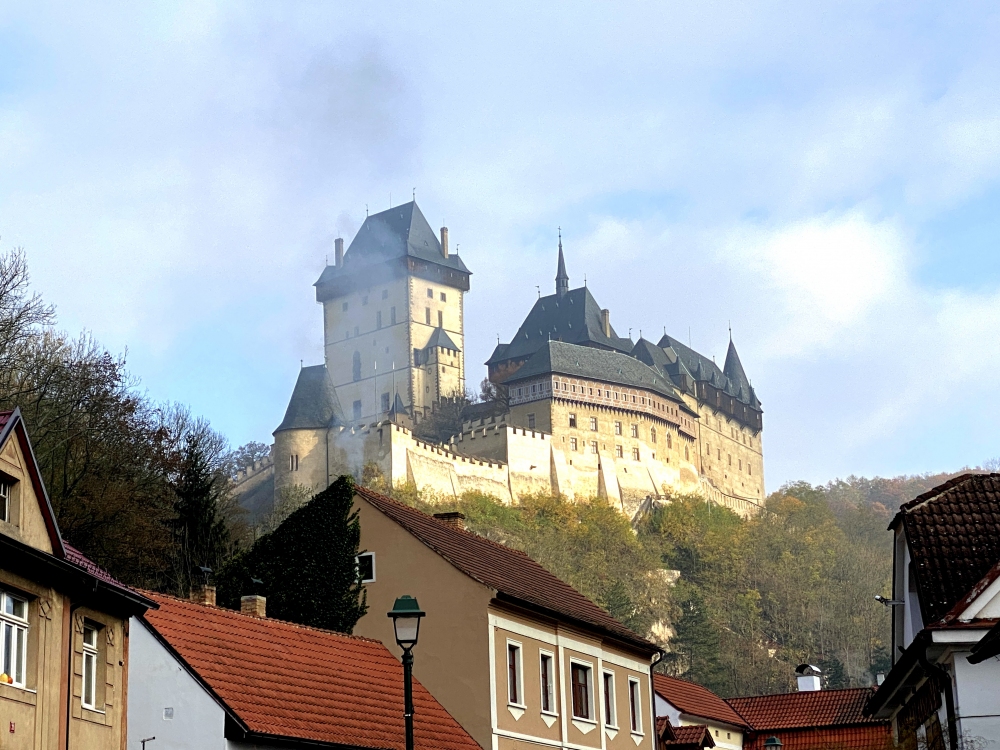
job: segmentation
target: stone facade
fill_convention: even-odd
[[[253,471],[257,487],[260,471],[272,473],[274,492],[298,484],[318,491],[343,472],[360,477],[366,465],[375,465],[393,486],[406,483],[446,496],[475,490],[511,501],[531,492],[559,493],[569,498],[604,496],[631,515],[647,500],[672,493],[698,493],[745,516],[759,511],[764,499],[762,411],[731,341],[724,368],[666,335],[657,344],[618,337],[611,325],[609,311],[600,308],[586,287],[571,290],[560,239],[556,293],[539,299],[509,344],[500,344],[486,365],[505,400],[489,417],[469,421],[443,446],[416,438],[412,429],[444,399],[465,390],[464,293],[469,287],[469,273],[459,257],[448,252],[447,228],[435,235],[414,202],[367,218],[345,255],[338,239],[335,261],[315,285],[324,310],[325,364],[302,369],[284,420],[275,433],[271,466]]]

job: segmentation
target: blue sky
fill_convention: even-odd
[[[657,338],[664,329],[723,360],[730,321],[742,359],[764,405],[768,489],[787,480],[951,470],[1000,455],[1000,247],[1000,16],[990,3],[508,3],[499,8],[463,3],[333,3],[7,4],[0,1],[0,249],[25,248],[36,288],[57,307],[62,328],[90,331],[109,348],[128,351],[130,366],[154,399],[187,402],[237,443],[268,438],[280,420],[300,363],[321,360],[321,317],[311,289],[336,236],[353,237],[366,212],[409,199],[412,189],[432,226],[447,225],[474,277],[466,308],[468,380],[477,383],[497,334],[508,340],[541,288],[554,286],[556,227],[562,225],[571,284],[587,282],[619,331]]]

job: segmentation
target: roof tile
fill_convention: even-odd
[[[693,682],[661,674],[654,673],[654,689],[659,696],[673,705],[683,713],[691,716],[713,720],[739,727],[747,727],[747,723],[725,700],[706,688]]]
[[[772,730],[794,728],[836,727],[841,726],[885,724],[883,720],[864,716],[862,712],[866,701],[873,693],[872,688],[853,688],[849,689],[809,691],[728,699],[728,703],[745,721],[753,730],[761,732]]]

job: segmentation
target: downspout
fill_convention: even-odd
[[[654,736],[656,729],[656,696],[654,678],[654,668],[666,658],[667,653],[664,649],[657,647],[658,657],[650,664],[650,693],[652,708],[651,725]]]
[[[959,750],[958,735],[951,678],[947,671],[940,667],[929,662],[926,656],[926,651],[922,648],[919,654],[919,662],[929,674],[936,675],[945,682],[945,698],[950,750]]]

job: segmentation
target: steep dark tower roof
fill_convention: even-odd
[[[447,271],[467,289],[470,272],[457,254],[443,255],[440,241],[415,202],[411,202],[368,216],[348,248],[341,266],[327,266],[316,283],[318,301],[323,301],[348,277],[366,275],[376,268],[408,259],[414,259],[434,266],[447,273],[441,278],[448,280]]]
[[[295,429],[320,429],[345,423],[339,400],[325,364],[301,368],[297,381],[283,420],[274,432]]]
[[[761,404],[747,378],[735,350],[735,347],[731,341],[726,363],[726,371],[721,370],[712,359],[707,358],[671,336],[665,334],[657,344],[664,349],[671,349],[676,353],[678,360],[695,380],[706,383],[732,396],[756,410],[760,410]],[[730,378],[728,372],[734,373],[738,379]]]
[[[737,394],[741,396],[741,392],[749,393],[751,389],[749,381],[745,373],[741,363],[735,345],[730,337],[730,340],[723,372],[729,380]]]
[[[448,334],[442,327],[435,328],[425,348],[428,349],[438,347],[457,352],[461,351]]]
[[[555,279],[556,283],[556,296],[563,297],[569,290],[569,278],[566,270],[562,244],[561,239],[561,229],[559,234],[558,255],[558,261],[557,274]]]
[[[604,334],[600,307],[586,286],[568,291],[563,296],[551,295],[538,299],[509,345],[498,345],[487,365],[509,360],[525,359],[535,353],[549,340],[565,342],[628,353],[633,347],[631,340],[619,337],[611,327],[609,337]]]

